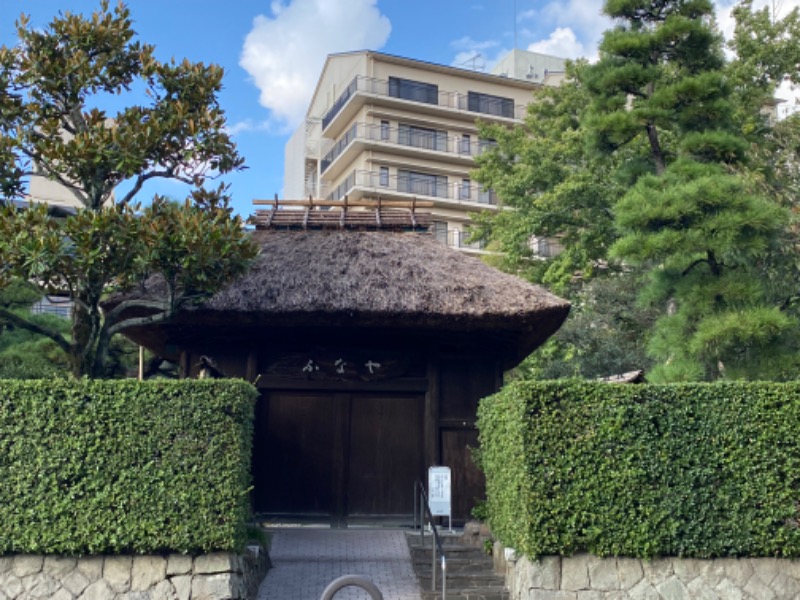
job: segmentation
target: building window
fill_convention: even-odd
[[[508,118],[514,118],[514,103],[513,99],[475,92],[470,91],[468,94],[468,110],[474,112],[505,117]]]
[[[478,191],[478,202],[482,204],[497,205],[497,198],[496,193],[492,190],[481,186]]]
[[[398,191],[407,193],[439,197],[447,197],[447,188],[448,182],[446,176],[442,176],[416,172],[405,170],[398,170]]]
[[[398,143],[404,145],[427,149],[442,151],[447,151],[447,132],[404,124],[400,124],[398,134]]]
[[[390,139],[390,125],[389,121],[382,120],[380,124],[380,139],[385,141]]]
[[[459,191],[459,200],[470,200],[470,179],[462,179]]]
[[[389,187],[389,167],[381,166],[379,173],[379,185],[383,187]]]
[[[469,155],[471,152],[471,138],[469,134],[463,134],[460,142],[459,153]]]
[[[438,86],[433,84],[424,83],[395,77],[389,77],[389,95],[393,97],[436,105],[438,105]]]
[[[447,222],[435,221],[434,220],[433,227],[435,239],[441,243],[446,244],[448,243],[448,226]]]

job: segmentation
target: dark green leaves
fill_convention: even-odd
[[[0,382],[0,523],[0,554],[23,553],[77,554],[236,551],[244,541],[248,504],[254,389],[242,381],[122,382],[80,381]]]
[[[488,510],[493,531],[505,544],[532,556],[588,551],[598,555],[722,557],[727,556],[800,556],[800,533],[797,497],[800,481],[800,386],[793,384],[711,384],[644,386],[565,381],[514,384],[482,402],[479,413],[482,466],[487,477]]]

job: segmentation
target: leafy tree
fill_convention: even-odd
[[[41,205],[18,211],[10,202],[0,213],[0,285],[18,279],[34,283],[49,293],[69,294],[74,303],[69,335],[0,306],[0,319],[49,339],[67,354],[73,375],[103,376],[113,336],[126,328],[168,318],[180,305],[207,296],[231,277],[243,271],[257,251],[242,228],[240,219],[231,215],[224,185],[210,191],[203,187],[206,180],[243,167],[243,160],[226,132],[224,114],[217,101],[223,74],[220,66],[156,60],[153,47],[135,41],[129,11],[122,3],[111,11],[106,1],[90,18],[64,12],[43,29],[32,29],[23,15],[17,23],[18,44],[0,48],[0,189],[6,198],[23,195],[27,176],[37,173],[64,185],[82,205],[74,215],[57,220]],[[189,200],[179,205],[157,196],[145,209],[136,200],[145,182],[158,178],[179,180],[195,188]],[[128,300],[107,311],[100,305],[110,291],[130,290],[146,278],[157,275],[164,280],[163,301]],[[141,89],[149,101],[110,111],[121,95]],[[130,182],[130,190],[116,199],[113,192],[122,181]]]
[[[587,83],[593,97],[587,125],[595,135],[595,145],[601,152],[614,152],[637,139],[647,139],[652,172],[637,177],[631,189],[615,205],[616,222],[622,236],[613,247],[613,257],[649,270],[650,278],[644,296],[666,308],[666,314],[656,322],[649,350],[659,363],[650,378],[656,380],[785,377],[791,372],[791,353],[787,344],[797,324],[774,303],[760,273],[788,220],[786,214],[775,202],[761,194],[736,169],[746,161],[747,143],[735,123],[731,89],[724,67],[721,40],[713,26],[712,5],[706,0],[607,0],[604,11],[619,24],[603,36],[600,61],[587,72]]]
[[[569,78],[561,87],[540,90],[530,106],[523,127],[508,128],[501,125],[481,124],[479,133],[483,138],[496,140],[496,148],[477,157],[478,169],[473,176],[484,185],[496,191],[502,206],[514,209],[475,215],[477,237],[488,241],[502,253],[501,268],[516,272],[537,283],[545,284],[558,293],[569,294],[577,287],[576,283],[588,280],[606,268],[608,250],[616,235],[611,207],[621,192],[620,184],[613,176],[614,166],[622,158],[585,153],[588,131],[582,126],[581,117],[590,98],[581,78],[587,64],[575,63],[568,66]],[[530,241],[534,237],[556,239],[565,250],[548,261],[535,256]]]
[[[645,332],[651,329],[658,315],[657,309],[638,302],[638,291],[642,283],[642,275],[635,272],[623,271],[592,279],[571,296],[573,307],[567,320],[558,332],[542,347],[532,354],[511,374],[512,378],[539,379],[579,378],[596,379],[638,370],[649,371],[654,361],[647,355]]]
[[[733,37],[727,46],[736,54],[726,67],[726,72],[731,82],[738,119],[742,122],[742,133],[746,135],[770,135],[761,113],[764,107],[768,107],[773,103],[775,90],[783,81],[800,82],[800,10],[795,8],[781,18],[766,7],[754,11],[752,0],[743,0],[733,8],[736,25]]]

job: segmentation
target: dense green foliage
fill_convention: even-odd
[[[648,372],[653,362],[648,355],[643,332],[649,330],[659,315],[654,307],[640,304],[637,299],[643,276],[634,272],[616,272],[592,279],[571,296],[572,306],[569,317],[556,334],[526,359],[508,375],[513,379],[525,378],[536,380],[570,378],[596,379],[641,370]]]
[[[612,153],[639,138],[647,141],[650,172],[639,175],[613,208],[620,237],[611,250],[612,256],[650,272],[650,281],[644,291],[650,300],[668,308],[651,331],[650,351],[659,363],[650,376],[654,381],[711,380],[721,378],[786,379],[795,371],[791,353],[783,353],[786,338],[796,334],[797,324],[769,294],[762,275],[764,261],[790,218],[774,200],[751,185],[735,167],[746,162],[747,139],[732,116],[736,114],[719,35],[712,26],[713,5],[707,0],[679,0],[653,3],[648,0],[608,0],[604,11],[619,24],[603,36],[600,61],[587,70],[586,78],[592,97],[587,125],[599,150]]]
[[[479,412],[480,460],[487,478],[488,510],[492,529],[502,542],[531,556],[588,551],[595,554],[646,557],[665,555],[700,557],[739,556],[800,556],[800,384],[734,383],[662,385],[620,385],[567,380],[559,382],[517,382],[482,402]]]
[[[569,67],[570,79],[557,88],[546,88],[537,93],[537,101],[529,105],[523,126],[511,128],[496,124],[480,123],[480,136],[497,142],[497,150],[476,157],[479,168],[474,175],[481,184],[496,191],[503,204],[515,210],[511,211],[486,212],[475,215],[477,236],[491,240],[491,247],[503,253],[499,266],[546,285],[558,293],[567,293],[574,287],[576,276],[588,279],[598,273],[598,257],[604,257],[615,236],[612,213],[609,208],[622,189],[612,175],[617,157],[585,154],[584,150],[588,140],[587,130],[581,126],[581,117],[591,99],[581,77],[588,65],[577,63]],[[530,242],[531,237],[556,240],[566,249],[550,260],[537,259]]]
[[[15,326],[0,317],[0,379],[27,379],[59,377],[68,374],[68,363],[67,358],[58,346],[51,340]],[[68,335],[69,322],[65,319],[52,315],[32,315],[30,310],[33,304],[41,298],[41,294],[34,286],[20,280],[16,280],[0,290],[0,307],[17,315],[22,316],[41,326],[58,331],[63,335]]]
[[[32,28],[24,17],[17,22],[17,44],[0,47],[0,204],[7,198],[25,198],[25,184],[31,176],[46,177],[74,197],[77,213],[63,218],[54,216],[44,205],[17,210],[11,202],[0,211],[0,288],[14,279],[39,284],[43,292],[71,297],[73,303],[70,336],[0,306],[0,319],[50,340],[67,355],[74,376],[106,377],[112,337],[127,327],[170,317],[183,303],[194,301],[216,291],[220,284],[244,271],[257,250],[243,230],[241,218],[231,215],[226,186],[205,189],[206,181],[243,167],[243,161],[230,137],[217,96],[222,88],[223,69],[213,64],[156,60],[153,47],[137,41],[129,11],[122,2],[113,9],[103,0],[98,11],[89,17],[64,11],[43,28]],[[101,304],[110,292],[126,291],[153,274],[163,277],[166,284],[164,298],[128,303],[116,311],[103,311]],[[145,183],[154,179],[178,180],[192,189],[185,203],[176,204],[157,196],[143,209],[137,198]],[[127,318],[132,314],[149,315],[145,321]],[[114,194],[123,181],[129,184],[124,193]],[[128,106],[112,111],[126,100],[132,100]]]
[[[244,541],[246,521],[248,517],[254,388],[241,381],[201,381],[159,382],[64,380],[49,382],[0,381],[0,553],[96,554],[234,550]]]
[[[500,127],[483,127],[482,134],[497,140],[497,148],[480,157],[476,179],[496,190],[501,203],[516,210],[483,215],[477,234],[505,255],[499,264],[582,304],[593,291],[587,282],[619,271],[647,275],[639,278],[639,303],[660,313],[638,332],[635,348],[647,347],[647,358],[629,352],[630,363],[615,371],[649,368],[648,379],[656,382],[729,379],[794,379],[800,362],[797,275],[797,121],[791,119],[771,127],[763,112],[782,79],[796,80],[800,41],[800,10],[778,17],[745,1],[733,11],[738,26],[729,47],[736,55],[726,59],[709,0],[607,0],[603,11],[615,21],[600,43],[600,59],[593,65],[575,64],[566,86],[538,93],[524,125],[504,134]],[[592,352],[594,334],[584,328],[585,339],[555,341],[529,360],[531,373],[590,376],[596,372]],[[536,257],[529,244],[532,238],[558,239],[566,249],[555,258]],[[611,313],[628,299],[625,289],[598,299],[599,310]],[[625,325],[608,329],[606,352],[631,340]]]

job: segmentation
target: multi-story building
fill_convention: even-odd
[[[470,173],[475,166],[475,158],[493,142],[479,138],[476,119],[513,126],[521,123],[537,89],[549,83],[557,85],[564,60],[519,50],[515,50],[499,62],[491,74],[369,51],[348,52],[328,56],[307,113],[307,117],[288,142],[285,151],[284,197],[291,199],[310,197],[335,200],[384,199],[418,199],[433,202],[434,231],[438,239],[454,247],[477,250],[466,243],[470,213],[497,209],[496,194],[472,181]]]

